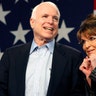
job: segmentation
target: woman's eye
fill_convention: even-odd
[[[80,43],[82,45],[84,45],[85,41],[86,40],[81,40]]]
[[[90,37],[89,40],[92,40],[90,41],[95,40],[96,40],[96,37]]]

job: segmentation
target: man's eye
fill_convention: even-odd
[[[57,21],[59,20],[58,17],[54,17],[54,20]]]
[[[46,18],[49,16],[45,15],[42,17]]]

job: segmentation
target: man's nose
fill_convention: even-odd
[[[54,20],[51,16],[50,18],[49,16],[48,21],[50,24],[53,24]]]

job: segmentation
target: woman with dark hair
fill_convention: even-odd
[[[81,24],[80,28],[77,33],[77,37],[79,41],[79,42],[82,46],[83,49],[86,54],[86,56],[83,61],[80,67],[78,68],[85,74],[87,83],[90,91],[92,95],[93,94],[95,94],[91,96],[96,96],[96,15],[94,14],[90,14]]]

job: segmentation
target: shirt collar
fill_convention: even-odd
[[[51,54],[52,53],[53,53],[54,50],[55,40],[54,38],[53,40],[45,44],[49,50]],[[31,44],[30,55],[38,46],[35,42],[33,38],[32,46]]]

